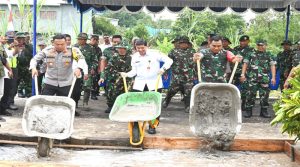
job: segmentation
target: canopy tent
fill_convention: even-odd
[[[122,9],[125,9],[130,12],[137,12],[141,10],[145,6],[148,11],[156,13],[161,11],[166,8],[173,12],[180,12],[184,7],[188,7],[195,11],[202,11],[207,8],[213,11],[217,12],[221,12],[229,8],[236,12],[244,12],[248,9],[252,10],[259,13],[267,11],[268,9],[272,9],[278,12],[284,12],[289,5],[293,5],[298,0],[66,0],[70,3],[81,12],[84,12],[92,8],[98,11],[110,10],[114,11],[118,11]],[[299,10],[300,5],[295,8]]]

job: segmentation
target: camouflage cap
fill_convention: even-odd
[[[187,44],[192,43],[188,40],[190,39],[186,36],[181,36],[178,42],[181,43],[189,43]]]
[[[95,34],[93,34],[92,33],[91,38],[99,39],[99,35]]]
[[[284,40],[281,44],[282,45],[292,45],[292,42],[288,40]]]
[[[172,41],[171,43],[175,43],[179,41],[180,40],[180,36],[176,36]]]
[[[78,33],[77,39],[81,39],[86,40],[88,39],[88,37],[87,33],[80,33],[79,35]]]
[[[115,46],[115,48],[123,48],[128,49],[128,44],[124,41],[122,41],[122,42]]]
[[[259,45],[266,45],[267,43],[267,41],[262,39],[260,39],[256,41],[256,44]]]
[[[25,38],[26,37],[24,32],[17,32],[15,36],[17,38]]]
[[[230,38],[224,37],[221,39],[224,41],[226,41],[231,44],[231,41],[228,39]]]
[[[239,41],[243,41],[250,40],[250,37],[248,35],[244,35],[240,37]]]

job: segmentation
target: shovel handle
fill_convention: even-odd
[[[69,91],[68,98],[72,98],[71,97],[73,90],[74,87],[77,79],[78,78],[74,75],[71,86]]]
[[[198,79],[199,83],[202,82],[201,73],[200,64],[200,60],[195,61],[197,62],[197,69]]]
[[[37,75],[35,75],[34,80],[35,91],[35,95],[39,95],[38,88],[38,79]]]
[[[236,61],[231,75],[230,77],[229,84],[231,84],[233,80],[233,78],[234,76],[239,62],[237,61]]]
[[[126,81],[126,77],[122,77],[123,81],[123,82],[125,93],[128,93],[128,89]]]

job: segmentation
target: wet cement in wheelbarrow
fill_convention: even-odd
[[[191,112],[190,122],[193,127],[192,129],[197,136],[200,136],[205,138],[209,144],[203,147],[204,150],[212,150],[217,149],[224,150],[228,150],[233,141],[236,134],[237,119],[236,110],[234,106],[234,101],[232,97],[232,91],[221,89],[212,88],[210,89],[201,90],[195,95],[199,97],[195,99],[194,105]]]
[[[115,110],[111,115],[111,118],[114,120],[122,122],[141,121],[152,120],[157,115],[156,110],[157,112],[157,108],[155,104],[156,103],[149,103],[145,104],[128,104],[121,107],[116,108],[116,112]]]
[[[35,131],[40,133],[51,134],[61,134],[68,133],[68,130],[70,125],[71,117],[70,110],[68,107],[59,105],[50,105],[40,104],[36,104],[29,108],[30,111],[28,115],[28,127],[31,131]]]

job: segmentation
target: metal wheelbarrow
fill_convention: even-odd
[[[161,103],[162,95],[157,91],[159,79],[161,78],[160,74],[157,78],[156,89],[155,87],[155,92],[128,92],[128,90],[125,77],[123,77],[123,81],[124,85],[125,93],[118,96],[109,115],[110,120],[114,121],[123,122],[128,122],[128,126],[130,138],[130,144],[136,146],[141,145],[144,139],[145,127],[147,121],[156,121],[156,119],[161,113]]]
[[[74,77],[69,93],[67,97],[62,96],[58,96],[38,95],[37,78],[35,75],[35,88],[36,96],[33,96],[26,100],[22,121],[22,127],[24,132],[27,136],[38,137],[37,153],[39,157],[45,157],[49,155],[53,143],[53,139],[63,140],[71,136],[73,129],[73,125],[76,105],[74,100],[70,98],[76,81],[76,77]]]
[[[229,83],[201,83],[200,66],[200,62],[197,62],[198,76],[199,80],[199,84],[195,85],[192,90],[191,95],[190,112],[189,117],[190,129],[196,136],[203,137],[210,142],[210,146],[219,149],[228,150],[233,141],[235,136],[240,130],[242,122],[241,110],[240,93],[237,87],[231,84],[238,64],[238,62],[236,62],[232,73],[230,78]]]

